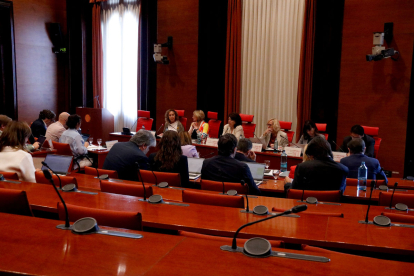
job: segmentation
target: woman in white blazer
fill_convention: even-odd
[[[240,138],[244,138],[244,131],[242,125],[242,121],[240,115],[236,113],[230,113],[228,119],[228,124],[227,124],[224,126],[222,135],[226,134],[227,133],[234,134],[238,141]]]

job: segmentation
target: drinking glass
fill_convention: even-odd
[[[100,138],[97,139],[98,147],[99,148],[101,148],[101,146],[100,146],[102,142],[102,139]]]
[[[90,145],[92,145],[93,141],[93,137],[90,136],[88,139]]]
[[[265,168],[268,169],[269,169],[270,164],[270,160],[266,160],[264,162],[265,164]]]

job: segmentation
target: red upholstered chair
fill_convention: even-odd
[[[209,137],[216,138],[220,137],[219,136],[219,132],[220,126],[222,121],[217,119],[218,117],[218,113],[216,112],[212,112],[208,111],[207,116],[209,120],[208,122],[209,126]]]
[[[394,206],[398,203],[402,203],[407,205],[409,209],[410,208],[414,208],[414,194],[408,194],[397,192],[395,192],[392,200],[392,204],[390,205]],[[388,192],[382,192],[382,190],[379,194],[379,201],[378,205],[383,206],[389,206],[390,204],[391,199],[392,195],[392,191]]]
[[[61,180],[62,184],[62,187],[68,184],[75,184],[77,188],[78,186],[77,180],[75,177],[71,176],[59,176]],[[36,171],[35,174],[36,182],[42,184],[51,184],[49,180],[46,179],[42,171]],[[59,181],[58,177],[54,174],[52,174],[53,181],[56,187],[59,187]]]
[[[31,216],[33,216],[33,214],[27,198],[26,192],[18,190],[10,189],[6,189],[0,188],[0,212],[12,214]]]
[[[294,134],[295,132],[290,130],[292,125],[292,122],[280,121],[279,122],[280,126],[283,131],[287,134],[288,140],[291,144],[292,143]]]
[[[347,178],[346,181],[346,185],[349,186],[358,186],[358,179]],[[377,187],[381,185],[386,185],[385,180],[377,180],[376,184],[376,188]],[[367,183],[371,183],[372,180],[367,180]]]
[[[297,166],[291,166],[290,169],[289,176],[288,177],[293,179],[294,178],[294,174]]]
[[[414,224],[414,217],[413,215],[401,214],[384,212],[380,215],[388,216],[386,217],[390,218],[391,222],[405,223],[409,223]]]
[[[84,207],[68,204],[66,204],[68,209],[69,221],[74,222],[85,217],[93,217],[97,222],[99,226],[107,226],[112,227],[129,229],[136,230],[142,230],[142,218],[141,213],[137,212],[115,211],[111,210],[90,208]],[[57,206],[58,208],[59,220],[65,220],[65,210],[62,203],[59,202]]]
[[[302,214],[307,215],[318,215],[322,216],[337,217],[344,217],[344,215],[343,213],[325,212],[319,212],[305,211],[300,213],[302,216]],[[277,212],[282,212],[286,211],[286,209],[278,208],[279,207],[274,207],[273,206],[272,211]]]
[[[326,134],[327,124],[323,124],[315,123],[316,127],[317,127],[318,131],[324,135],[326,140],[328,140],[328,138],[329,134],[327,132]]]
[[[201,179],[201,190],[205,190],[222,192],[223,190],[223,182],[216,181],[206,180]],[[225,189],[225,193],[226,192],[230,190],[236,190],[238,194],[246,194],[248,193],[248,189],[246,186],[242,186],[241,183],[237,183],[225,182],[224,185]]]
[[[342,193],[339,190],[327,191],[307,190],[304,191],[304,197],[303,195],[304,200],[308,197],[314,197],[318,199],[318,201],[333,202],[340,202]],[[287,194],[287,198],[294,199],[301,199],[302,197],[303,190],[291,189],[290,189]]]
[[[186,129],[187,119],[188,118],[184,117],[185,110],[175,110],[177,113],[179,117],[179,121],[180,121],[184,128],[185,129]]]
[[[241,118],[242,122],[242,126],[243,128],[245,138],[250,138],[254,137],[254,135],[256,126],[257,125],[252,123],[254,116],[255,115],[239,114]]]
[[[73,154],[69,144],[52,141],[53,149],[57,150],[56,154],[60,155],[73,156]],[[70,166],[68,167],[70,168],[69,171],[72,171],[73,167],[73,159],[72,162]]]
[[[142,183],[136,184],[126,184],[122,183],[112,182],[106,180],[102,180],[100,183],[101,190],[102,192],[119,194],[139,197],[143,197],[144,195],[144,190],[141,184]],[[148,197],[152,195],[153,193],[151,186],[147,185],[145,185],[146,195]]]
[[[5,179],[15,180],[19,180],[18,176],[16,172],[0,172],[1,175],[2,173]]]
[[[88,166],[84,167],[85,173],[85,174],[90,175],[98,176],[97,175],[97,169],[100,176],[104,174],[107,174],[109,177],[110,178],[118,179],[118,175],[117,171],[111,170],[98,169],[91,167],[86,167]]]
[[[186,190],[182,190],[182,198],[183,202],[200,204],[209,205],[221,206],[225,207],[244,208],[244,198],[241,196],[232,196],[216,194],[204,193],[205,192]]]
[[[139,131],[144,126],[146,130],[151,130],[152,128],[153,120],[154,119],[150,118],[150,111],[138,110],[138,118],[137,122],[136,131]]]
[[[374,157],[377,158],[379,150],[379,148],[382,140],[383,139],[378,137],[379,129],[379,127],[361,126],[364,128],[364,132],[367,136],[368,135],[372,136],[375,141],[374,150]]]
[[[146,170],[140,170],[140,172],[144,182],[149,183],[154,183],[154,184],[163,182],[167,182],[170,186],[180,187],[181,185],[181,181],[180,174],[178,173],[172,173],[160,172],[154,171],[154,172]],[[156,179],[154,176],[155,173]],[[141,181],[141,179],[138,180]],[[138,176],[139,178],[139,173]]]

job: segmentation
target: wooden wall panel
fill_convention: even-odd
[[[158,129],[161,124],[164,123],[164,115],[167,109],[172,108],[186,110],[185,116],[188,118],[187,130],[191,121],[192,113],[197,108],[197,76],[198,54],[198,0],[158,0],[158,26],[157,43],[165,43],[168,36],[173,36],[173,50],[163,49],[163,55],[167,55],[170,62],[170,65],[157,64],[157,106],[156,123],[154,127]]]
[[[13,0],[14,10],[15,38],[17,83],[18,111],[19,120],[30,122],[36,120],[41,109],[49,109],[57,113],[61,112],[67,109],[67,56],[59,57],[52,52],[53,46],[48,34],[47,23],[60,23],[62,31],[64,37],[66,37],[66,0],[39,0],[35,1],[27,0]]]
[[[344,136],[349,135],[350,128],[355,124],[380,127],[379,136],[384,139],[381,144],[378,158],[384,169],[398,172],[403,176],[406,135],[412,57],[413,53],[414,25],[414,1],[400,0],[391,1],[385,0],[369,0],[365,1],[353,0],[345,0],[342,46],[341,70],[338,114],[337,143],[341,143]],[[366,54],[370,54],[373,43],[373,32],[383,32],[385,22],[394,22],[394,38],[390,45],[384,44],[388,48],[393,47],[401,53],[400,59],[396,62],[389,59],[373,62],[368,62],[364,59]]]

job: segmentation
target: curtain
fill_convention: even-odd
[[[225,83],[225,91],[224,122],[227,122],[228,114],[234,112],[239,113],[240,101],[240,87],[241,65],[241,30],[242,8],[242,0],[228,0],[227,36],[226,49]]]
[[[137,118],[138,73],[138,51],[139,29],[140,0],[109,0],[103,5],[102,14],[102,33],[103,55],[103,75],[104,79],[103,84],[103,107],[107,108],[114,116],[114,125],[115,131],[122,131],[123,127],[131,128]]]
[[[103,97],[103,58],[102,43],[101,20],[101,4],[98,2],[103,2],[107,0],[90,0],[90,3],[97,3],[93,4],[92,13],[92,74],[93,90],[94,104],[94,108],[98,108],[102,107]]]
[[[241,113],[254,115],[254,123],[256,123],[256,135],[260,136],[266,128],[267,119],[275,118],[279,120],[292,122],[292,130],[296,130],[296,113],[301,39],[303,24],[305,0],[244,0],[243,7],[242,30],[242,61],[241,84]]]
[[[313,81],[313,66],[314,52],[315,32],[316,8],[316,0],[306,0],[306,9],[305,18],[303,23],[303,27],[301,51],[299,75],[297,109],[297,124],[296,133],[301,133],[303,125],[306,120],[310,120],[311,116],[312,83]],[[298,134],[296,139],[297,141],[299,137]]]

